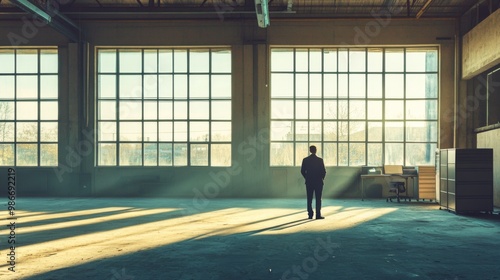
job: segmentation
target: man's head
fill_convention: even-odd
[[[316,147],[317,146],[311,145],[309,149],[309,150],[312,154],[316,154],[317,150]]]

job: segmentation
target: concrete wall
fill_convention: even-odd
[[[500,169],[500,144],[498,140],[500,137],[500,129],[496,129],[492,130],[486,131],[477,134],[477,148],[493,148],[494,166],[494,204],[496,207],[500,207],[500,172],[498,172]]]
[[[484,20],[463,36],[463,50],[462,59],[463,63],[462,76],[463,79],[469,79],[480,74],[495,65],[500,64],[500,9],[499,9]]]
[[[124,21],[103,21],[83,22],[89,44],[89,68],[88,92],[83,91],[80,83],[84,82],[78,60],[79,46],[69,43],[55,31],[45,29],[29,41],[29,45],[59,45],[61,62],[59,156],[60,166],[56,168],[18,168],[18,173],[23,179],[23,187],[25,195],[104,196],[177,196],[192,197],[196,203],[202,203],[204,199],[229,196],[244,197],[303,197],[304,186],[298,167],[269,168],[269,88],[268,71],[269,47],[297,45],[306,46],[440,46],[440,146],[445,148],[454,146],[456,72],[455,20],[395,20],[387,14],[364,20],[319,20],[315,21],[299,20],[274,20],[268,29],[259,29],[253,20],[245,21],[144,21],[140,22]],[[94,162],[94,151],[86,148],[94,144],[94,46],[203,46],[231,46],[233,62],[233,104],[232,167],[224,168],[196,167],[95,167]],[[350,197],[359,196],[359,181],[360,167],[334,167],[327,170],[325,197]],[[21,30],[23,22],[1,22],[0,31]],[[4,37],[0,37],[0,45],[9,46],[10,42]]]

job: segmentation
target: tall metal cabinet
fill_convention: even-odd
[[[457,212],[493,212],[493,149],[442,149],[439,156],[440,166],[440,209],[445,209]]]

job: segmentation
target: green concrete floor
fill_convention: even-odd
[[[357,200],[324,199],[323,212],[326,220],[308,220],[305,208],[305,199],[212,199],[208,200],[144,198],[137,199],[85,198],[81,199],[45,198],[18,198],[17,203],[17,216],[15,232],[16,246],[15,250],[16,260],[15,272],[11,272],[6,262],[0,263],[0,279],[102,279],[106,280],[183,279],[209,280],[214,279],[271,279],[275,280],[334,279],[500,279],[500,216],[496,210],[493,214],[458,215],[439,209],[439,205],[428,202],[387,202],[383,199]],[[0,232],[0,247],[3,258],[10,252],[8,241],[9,232],[4,225]],[[7,226],[7,203],[3,203],[2,219]]]

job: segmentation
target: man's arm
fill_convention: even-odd
[[[302,162],[301,169],[301,173],[304,178],[306,178],[306,159],[304,158]]]
[[[321,159],[322,171],[322,177],[323,181],[326,175],[326,170],[323,159]]]

